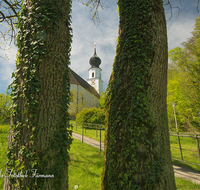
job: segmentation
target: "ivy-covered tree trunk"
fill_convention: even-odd
[[[113,68],[108,87],[108,94],[106,97],[106,126],[104,158],[104,167],[102,177],[102,190],[148,190],[176,190],[171,157],[168,127],[166,98],[167,92],[168,45],[167,40],[166,23],[162,0],[118,0],[119,13],[120,19],[118,44]]]
[[[18,57],[16,61],[16,72],[14,73],[15,79],[12,84],[13,113],[12,114],[9,134],[8,139],[8,162],[6,166],[6,175],[4,183],[4,190],[18,189],[23,190],[33,189],[50,190],[68,190],[68,166],[69,156],[68,151],[72,142],[71,133],[69,122],[69,115],[67,111],[69,105],[70,83],[69,75],[70,71],[68,67],[71,43],[71,30],[70,26],[71,20],[70,14],[71,10],[71,0],[58,0],[54,1],[44,0],[28,0],[24,3],[20,14],[18,27],[20,31],[17,39],[18,49]]]

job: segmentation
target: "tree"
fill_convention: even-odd
[[[74,89],[70,90],[70,100],[69,113],[72,115],[77,115],[82,109],[87,107],[87,104],[88,106],[85,96],[84,98],[85,93],[81,90],[78,89],[78,84],[76,89]]]
[[[10,107],[11,105],[11,96],[9,94],[8,89],[6,92],[6,95],[2,93],[0,95],[0,122],[4,123],[6,121],[7,123],[7,119],[11,118],[10,117],[11,111]]]
[[[189,131],[193,130],[191,126],[192,116],[193,112],[191,108],[191,105],[193,109],[194,103],[191,103],[196,99],[195,96],[196,96],[194,90],[193,92],[192,82],[188,76],[188,73],[180,69],[174,68],[170,68],[172,69],[169,69],[168,79],[167,92],[167,108],[168,112],[169,128],[172,130],[176,130],[176,127],[174,115],[174,110],[172,106],[172,102],[176,102],[176,112],[179,131]]]
[[[9,173],[5,173],[6,176],[17,174],[26,176],[22,178],[11,177],[4,179],[4,190],[19,189],[23,190],[28,189],[55,189],[68,190],[68,173],[69,149],[72,142],[69,121],[69,115],[67,111],[69,104],[70,85],[69,72],[69,56],[71,41],[71,27],[70,29],[71,18],[70,14],[71,10],[71,0],[60,0],[56,1],[38,0],[28,0],[23,3],[18,22],[19,34],[17,40],[19,55],[16,64],[16,71],[12,74],[15,78],[10,88],[12,89],[12,98],[13,104],[12,108],[11,123],[8,138],[8,162],[6,166],[6,170],[10,169]]]
[[[105,99],[107,92],[105,91],[104,93],[103,91],[99,100],[99,104],[101,109],[105,109]]]
[[[94,107],[92,108],[85,108],[80,112],[77,114],[76,121],[85,123],[100,124],[105,125],[105,114],[104,110],[99,108]]]
[[[108,86],[108,94],[106,97],[106,121],[104,159],[104,167],[102,177],[102,190],[111,190],[134,189],[175,190],[176,188],[171,158],[168,126],[166,97],[167,99],[167,76],[168,58],[166,24],[162,0],[143,0],[139,1],[127,0],[118,0],[119,14],[120,19],[119,28],[119,34],[115,60],[113,65],[113,69]]]
[[[183,48],[177,47],[169,51],[169,57],[171,61],[171,67],[173,64],[173,68],[169,68],[168,81],[168,113],[173,116],[173,111],[171,105],[172,101],[177,101],[177,112],[179,112],[177,119],[180,123],[186,130],[190,130],[195,127],[198,131],[200,128],[200,118],[198,114],[197,114],[200,108],[200,77],[199,78],[200,72],[200,66],[199,62],[200,54],[200,45],[199,47],[200,37],[199,33],[200,25],[200,17],[197,17],[196,19],[194,31],[192,33],[192,37],[187,40],[187,42],[182,43]]]

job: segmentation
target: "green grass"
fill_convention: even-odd
[[[74,139],[72,146],[71,145],[70,156],[71,161],[69,164],[69,188],[70,190],[74,189],[74,185],[78,185],[78,190],[100,190],[101,184],[101,176],[103,169],[103,153],[100,154],[98,149],[95,148],[87,145],[78,140]]]
[[[181,145],[181,146],[183,149],[187,149],[197,151],[196,141],[194,138],[184,137],[180,137]],[[198,153],[196,152],[186,150],[182,150],[183,158],[183,160],[194,163],[199,164],[198,157]],[[89,129],[84,129],[84,136],[86,136],[98,141],[100,141],[100,131],[97,130],[98,137],[97,135],[96,137],[96,131],[95,129],[91,129],[87,128]],[[172,160],[173,164],[181,166],[198,171],[200,171],[200,166],[195,165],[178,161],[174,160]],[[178,138],[175,136],[170,136],[170,143],[171,147],[174,147],[179,148]],[[77,130],[76,127],[76,122],[71,120],[70,123],[74,126],[73,128],[73,132],[77,133],[82,135],[82,130],[81,125],[77,125]],[[172,158],[181,159],[180,151],[179,149],[171,148]],[[101,131],[101,142],[104,142],[105,131]]]
[[[78,190],[100,190],[101,188],[101,176],[103,169],[103,151],[100,155],[99,150],[86,144],[81,142],[81,141],[74,139],[74,140],[71,146],[70,153],[70,158],[71,160],[69,164],[69,190],[74,190],[74,186],[78,184]],[[7,145],[7,137],[9,128],[8,124],[7,126],[0,126],[1,147],[0,156],[0,161],[2,172],[3,175],[4,173],[4,169],[6,160],[5,155],[5,153]],[[177,190],[191,190],[200,189],[200,185],[195,184],[189,181],[177,178],[175,178],[177,187]],[[5,178],[0,178],[0,189],[3,189],[3,179]]]
[[[175,176],[175,181],[177,189],[178,190],[195,190],[200,189],[200,185],[193,183],[190,181],[179,178],[176,178]]]
[[[188,137],[180,137],[181,147],[183,149],[185,149],[194,150],[192,151],[184,150],[182,150],[183,160],[194,163],[199,164],[198,155],[198,153],[193,151],[195,151],[197,151],[196,139]],[[170,136],[170,142],[172,158],[180,159],[181,161],[181,156],[179,146],[178,137],[174,136]],[[197,171],[200,171],[200,166],[195,165],[178,161],[172,159],[173,163],[173,164],[185,167],[191,169],[193,169]],[[176,147],[177,148],[172,148],[172,147]],[[200,142],[200,139],[199,140]]]
[[[7,144],[7,140],[9,129],[9,125],[0,125],[0,171],[1,171],[0,175],[4,175],[5,171],[6,159],[6,152]],[[3,189],[4,178],[1,178],[0,176],[0,189]]]
[[[84,136],[86,136],[100,142],[100,130],[92,129],[86,128],[88,129],[84,129]],[[81,125],[77,125],[77,128],[76,126],[76,122],[71,120],[70,123],[71,124],[73,125],[73,132],[78,134],[82,135],[82,129]],[[105,132],[105,130],[101,130],[101,142],[104,142]]]

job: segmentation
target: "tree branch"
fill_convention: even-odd
[[[90,8],[90,12],[91,11],[95,10],[92,16],[92,19],[95,24],[95,20],[98,22],[96,23],[100,23],[99,12],[98,13],[99,9],[98,11],[99,8],[103,9],[104,6],[103,5],[105,2],[102,3],[102,0],[77,0],[86,6]]]
[[[17,13],[13,7],[14,6],[10,4],[7,0],[3,0],[12,10],[15,14],[16,16],[17,14]]]

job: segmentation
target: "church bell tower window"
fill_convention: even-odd
[[[94,77],[94,71],[92,74],[92,77]]]

